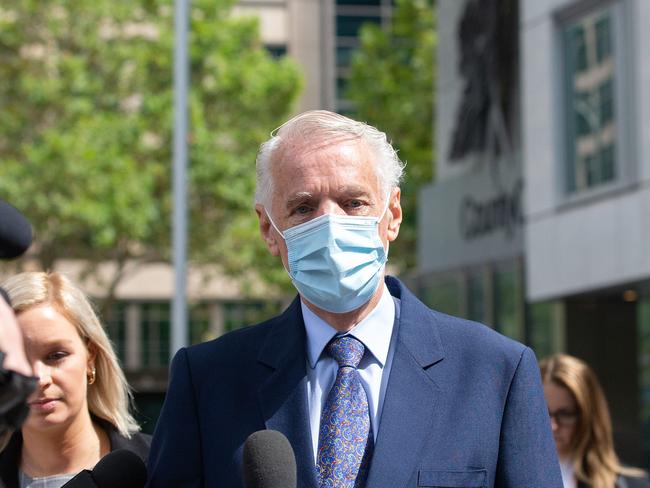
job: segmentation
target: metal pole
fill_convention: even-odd
[[[170,351],[172,357],[179,349],[187,344],[188,336],[186,289],[187,273],[187,158],[188,108],[187,99],[189,72],[187,38],[188,40],[189,10],[190,0],[175,0],[174,82],[174,122],[173,145],[173,255],[174,283],[174,295],[172,305],[172,325]]]

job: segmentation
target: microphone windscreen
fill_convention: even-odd
[[[118,449],[111,452],[102,458],[92,470],[93,477],[98,488],[144,488],[147,478],[147,473],[145,465],[141,458],[136,454],[131,451],[124,449]]]
[[[295,488],[297,484],[297,472],[294,452],[288,440],[282,433],[272,430],[262,430],[253,433],[245,440],[243,455],[243,469],[244,487],[249,488]]]
[[[0,200],[0,259],[11,259],[19,256],[25,252],[31,244],[32,240],[32,229],[30,224],[20,212],[3,200]]]

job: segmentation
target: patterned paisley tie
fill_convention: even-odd
[[[374,444],[372,430],[370,422],[367,397],[356,369],[364,353],[364,345],[353,336],[342,336],[334,339],[327,347],[329,353],[337,362],[339,367],[335,381],[327,397],[322,413],[320,427],[317,466],[321,488],[359,488],[364,486],[368,467]]]

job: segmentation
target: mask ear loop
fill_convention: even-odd
[[[384,209],[379,218],[378,216],[377,223],[377,230],[379,233],[379,225],[381,221],[385,215],[388,209],[390,203],[390,199],[392,194],[392,191],[394,187],[391,187],[391,188],[388,192]],[[388,256],[389,252],[390,242],[386,241],[386,247],[385,251],[386,255],[386,263],[388,260]]]
[[[282,237],[286,242],[286,239],[283,232],[280,231],[274,222],[266,208],[264,208],[266,215],[273,227]],[[286,267],[282,261],[282,266],[284,267],[286,272],[291,276],[290,268],[289,270],[288,267],[287,269],[288,263]]]
[[[387,211],[389,206],[393,188],[390,188],[386,197],[386,202],[382,212],[378,218],[377,222],[378,226],[379,224],[384,217]]]
[[[284,239],[285,237],[283,232],[281,232],[274,222],[266,208],[264,208],[266,215],[273,227],[283,238]]]

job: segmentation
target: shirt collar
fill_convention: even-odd
[[[387,358],[395,317],[395,304],[385,283],[382,296],[375,308],[360,322],[347,333],[352,335],[361,341],[383,368]],[[315,367],[325,347],[338,332],[326,322],[312,311],[301,301],[302,312],[306,330],[308,346],[308,358],[311,368]]]

